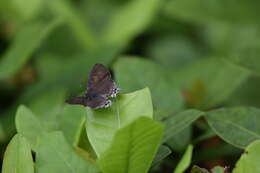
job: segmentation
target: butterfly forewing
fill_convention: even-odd
[[[91,71],[88,81],[88,84],[87,93],[93,93],[101,95],[105,97],[112,97],[110,96],[114,93],[113,92],[117,87],[115,83],[111,78],[111,75],[108,69],[101,64],[96,64]]]

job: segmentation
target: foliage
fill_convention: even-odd
[[[0,147],[2,154],[2,173],[56,172],[123,173],[129,172],[138,173],[181,172],[202,173],[260,173],[259,166],[260,117],[259,102],[260,73],[259,2],[255,0],[244,1],[170,0],[165,1],[155,0],[94,0],[57,0],[53,1],[29,0],[26,4],[18,0],[0,0],[0,9]],[[85,107],[65,104],[66,99],[80,94],[85,91],[87,77],[94,63],[101,63],[110,68],[113,77],[122,91],[117,97],[112,99],[113,104],[110,108],[93,110]]]

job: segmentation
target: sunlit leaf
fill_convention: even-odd
[[[174,173],[181,173],[185,172],[186,169],[190,166],[192,157],[193,147],[192,145],[189,145],[186,150],[180,161],[173,172]]]
[[[256,173],[260,172],[259,161],[260,163],[260,156],[259,158],[260,152],[260,140],[256,140],[258,141],[253,142],[248,146],[246,148],[245,152],[240,158],[236,164],[236,166],[232,173]]]
[[[39,141],[39,148],[36,154],[36,171],[39,173],[45,173],[46,171],[51,173],[55,173],[59,172],[68,173],[74,172],[79,173],[96,173],[97,171],[93,165],[89,163],[78,155],[76,153],[72,148],[67,142],[65,138],[61,132],[54,132],[50,133],[47,133],[42,136]]]
[[[87,109],[87,122],[86,127],[89,140],[97,155],[100,156],[100,154],[104,152],[111,143],[114,135],[120,128],[124,127],[135,120],[141,116],[144,116],[152,118],[153,111],[151,98],[149,88],[144,89],[140,90],[127,94],[121,94],[112,102],[114,102],[112,106],[106,109],[99,109],[95,110]]]
[[[159,124],[149,118],[142,117],[127,126],[119,130],[116,134],[111,145],[105,153],[103,153],[98,161],[98,164],[103,172],[108,173],[120,173],[125,172],[132,173],[136,173],[138,172],[143,173],[147,172],[159,146],[162,135],[163,127]]]
[[[18,134],[14,136],[11,141],[8,145],[5,152],[4,157],[2,168],[2,173],[34,173],[34,165],[32,156],[31,151],[30,145],[27,141],[22,135]]]

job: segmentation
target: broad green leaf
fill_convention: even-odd
[[[163,130],[163,126],[149,118],[145,117],[141,117],[127,126],[119,130],[116,134],[111,145],[106,152],[101,155],[99,161],[98,159],[98,164],[104,173],[121,173],[125,172],[132,173],[146,173],[148,170],[155,154],[161,142],[161,139]]]
[[[72,148],[67,142],[64,136],[61,132],[57,131],[58,132],[47,133],[42,136],[39,141],[39,148],[36,154],[36,171],[39,173],[46,173],[44,172],[55,173],[59,172],[66,173],[73,173],[71,172],[80,173],[96,173],[97,171],[93,165],[89,163],[78,155],[76,153]]]
[[[111,143],[114,135],[120,128],[124,127],[135,120],[141,116],[145,116],[151,118],[152,118],[153,112],[152,103],[149,88],[144,89],[140,90],[127,94],[121,94],[112,102],[114,102],[112,106],[106,109],[100,109],[94,110],[87,108],[87,121],[86,128],[88,137],[91,144],[95,151],[98,156],[106,150]]]
[[[42,43],[46,37],[50,34],[53,29],[57,27],[60,23],[57,19],[47,24],[32,24],[25,27],[20,31],[19,31],[15,37],[15,38],[10,47],[1,59],[0,64],[0,79],[5,79],[10,77],[16,73],[32,56],[32,55],[35,51]]]
[[[151,21],[160,7],[160,0],[131,0],[122,7],[119,10],[115,12],[114,16],[111,18],[104,31],[104,41],[110,44],[122,44],[132,39],[143,31]]]
[[[229,143],[235,146],[240,148],[244,148],[250,143],[256,140],[260,139],[260,128],[258,125],[260,122],[260,110],[256,108],[250,107],[239,107],[235,108],[224,108],[212,111],[207,113],[206,118],[210,126],[216,133],[219,136],[224,140]]]
[[[166,127],[165,128],[164,136],[163,141],[165,142],[170,139],[174,136],[179,133],[186,128],[191,125],[191,123],[198,119],[200,116],[204,115],[204,113],[200,111],[192,109],[191,110],[187,110],[179,113],[178,114],[169,116],[166,120],[163,121]]]
[[[227,63],[221,58],[216,57],[214,58],[205,58],[197,61],[189,65],[185,66],[172,77],[172,83],[174,83],[183,89],[184,87],[185,91],[186,99],[193,104],[195,108],[206,109],[220,104],[224,102],[241,84],[247,80],[250,74],[249,72],[235,66],[231,64]]]
[[[183,99],[181,95],[180,90],[173,86],[169,83],[165,73],[166,71],[159,65],[147,60],[139,58],[131,57],[125,57],[119,59],[114,66],[115,76],[118,82],[119,86],[125,90],[123,91],[131,91],[145,87],[149,87],[151,90],[154,106],[156,111],[160,114],[168,114],[172,112],[177,112],[182,108],[183,104]]]
[[[171,152],[170,148],[164,145],[161,145],[158,150],[153,161],[152,165],[154,165],[158,163],[168,156],[169,154],[170,156]]]
[[[96,45],[96,40],[93,35],[87,23],[82,22],[84,21],[78,13],[77,15],[77,10],[73,7],[71,2],[69,1],[60,0],[56,0],[54,1],[49,1],[48,4],[49,7],[52,12],[58,17],[62,18],[66,24],[70,27],[73,32],[73,33],[78,40],[81,44],[83,48],[87,49],[91,49],[95,47]]]
[[[15,124],[16,124],[16,128],[19,134],[23,135],[28,141],[30,144],[33,150],[36,151],[37,145],[37,141],[39,136],[43,134],[47,129],[44,125],[31,111],[31,110],[26,107],[22,105],[18,108],[16,115]]]
[[[209,173],[206,169],[202,168],[199,167],[195,165],[196,166],[193,166],[190,173]]]
[[[85,123],[85,117],[86,111],[85,113],[85,108],[81,106],[70,105],[66,105],[63,110],[60,116],[59,117],[59,130],[61,130],[66,138],[70,144],[74,144],[75,145],[79,139],[78,139],[80,134],[82,123]],[[84,129],[85,131],[85,126]]]
[[[21,135],[20,134],[16,134],[8,145],[5,152],[4,157],[2,168],[2,173],[34,173],[34,165],[30,146],[26,139]]]
[[[193,147],[192,145],[189,145],[186,150],[180,161],[174,171],[174,173],[182,173],[190,166],[192,157]]]
[[[259,140],[252,142],[248,147],[247,145],[245,152],[240,158],[236,164],[236,166],[232,173],[256,173],[260,172],[260,166],[259,168],[260,158],[260,140]]]

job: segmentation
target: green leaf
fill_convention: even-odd
[[[51,130],[57,130],[61,112],[63,107],[62,107],[65,102],[65,89],[61,88],[52,88],[43,93],[38,94],[35,98],[32,98],[29,104],[29,107],[32,111],[47,128]]]
[[[197,110],[191,109],[192,110],[187,110],[179,113],[175,115],[170,116],[165,120],[163,121],[166,127],[165,128],[164,136],[163,141],[165,142],[174,136],[179,133],[187,127],[191,125],[191,123],[198,119],[198,118],[204,114],[203,112]]]
[[[16,134],[8,145],[5,152],[4,157],[2,168],[2,173],[34,173],[34,165],[32,156],[31,151],[30,145],[29,144],[23,136],[19,134]]]
[[[260,140],[259,140],[252,142],[246,149],[246,150],[244,154],[243,154],[236,164],[236,166],[232,173],[256,173],[260,172],[260,166],[259,168],[260,158]]]
[[[229,23],[246,24],[254,22],[254,23],[258,22],[256,16],[260,14],[256,6],[260,6],[258,1],[246,1],[240,0],[235,2],[222,0],[214,1],[200,0],[196,1],[188,0],[170,0],[165,5],[165,13],[175,18],[179,18],[183,20],[199,23],[208,24],[216,23],[221,22]],[[232,8],[235,4],[237,8]]]
[[[174,171],[174,173],[182,173],[190,166],[192,157],[193,147],[192,145],[189,145],[186,150],[180,161]]]
[[[115,74],[115,78],[116,78],[120,87],[127,91],[131,91],[145,87],[149,87],[151,90],[154,105],[156,110],[160,114],[167,114],[172,112],[176,112],[182,108],[183,104],[183,99],[181,95],[180,90],[173,86],[171,86],[166,77],[165,70],[161,66],[150,61],[139,58],[129,57],[124,57],[119,59],[116,63],[114,67]]]
[[[153,113],[152,103],[149,89],[146,88],[141,90],[127,94],[121,94],[114,100],[114,104],[110,107],[106,109],[101,109],[93,110],[88,108],[87,111],[87,125],[86,123],[87,134],[90,142],[95,151],[98,156],[106,150],[111,143],[114,135],[120,128],[124,127],[135,120],[141,116],[145,116],[151,118]]]
[[[258,45],[257,49],[256,47],[252,47],[242,50],[244,51],[237,52],[238,55],[234,54],[231,56],[227,58],[227,60],[239,66],[244,69],[252,72],[258,75],[260,75],[260,66],[259,51],[260,47]]]
[[[18,0],[2,0],[0,3],[0,12],[2,17],[2,15],[7,18],[6,19],[13,24],[12,22],[17,23],[23,23],[26,21],[28,21],[38,16],[38,15],[41,10],[43,0],[30,0],[27,2],[31,5],[28,5]]]
[[[171,154],[171,151],[169,147],[162,145],[161,145],[158,150],[156,155],[155,156],[154,160],[153,161],[152,165],[154,165],[158,163],[168,156],[169,155]]]
[[[63,110],[60,116],[59,117],[59,130],[61,130],[66,138],[70,144],[74,144],[75,145],[79,139],[78,139],[80,134],[82,123],[85,123],[85,117],[86,111],[85,113],[85,108],[81,106],[70,105],[66,105]],[[84,129],[85,131],[85,126]]]
[[[79,156],[76,153],[72,148],[67,142],[64,136],[61,132],[57,132],[47,133],[42,136],[39,141],[39,148],[36,154],[36,171],[39,173],[46,173],[44,172],[55,173],[59,172],[66,173],[73,173],[71,172],[80,173],[96,173],[97,171],[95,167]]]
[[[225,108],[209,112],[205,117],[207,120],[210,126],[215,132],[220,137],[227,142],[235,146],[240,148],[244,148],[250,143],[256,140],[260,139],[260,129],[258,125],[260,122],[260,110],[256,108],[250,107],[238,107],[236,108],[231,108],[229,109]]]
[[[105,153],[103,153],[98,161],[98,164],[104,173],[121,173],[125,172],[132,173],[143,173],[147,172],[149,168],[155,154],[161,142],[161,140],[163,129],[162,125],[154,121],[149,118],[144,117],[140,117],[140,118],[127,126],[119,130],[116,134],[111,145]]]
[[[16,128],[19,134],[23,135],[26,138],[30,144],[33,150],[36,151],[37,145],[37,140],[39,136],[43,134],[47,130],[45,126],[43,124],[31,111],[31,110],[26,107],[22,105],[20,106],[19,106],[16,114],[15,125],[16,123]]]
[[[228,168],[227,167],[215,166],[214,168],[211,169],[211,171],[212,173],[229,173],[229,172],[227,172]],[[226,172],[225,172],[226,171]]]
[[[225,63],[222,58],[214,57],[216,58],[205,58],[197,61],[189,65],[185,66],[172,77],[172,82],[179,86],[181,89],[185,88],[186,99],[195,105],[194,107],[202,109],[207,109],[222,103],[244,82],[247,80],[250,74],[249,72],[228,63]]]
[[[151,21],[160,7],[160,0],[131,0],[127,3],[117,11],[115,13],[107,25],[105,29],[103,38],[106,43],[110,44],[122,44],[132,39],[143,31]]]
[[[82,22],[84,21],[78,13],[77,15],[77,11],[72,5],[69,1],[60,0],[57,0],[53,1],[49,1],[48,4],[49,7],[52,12],[58,17],[62,18],[66,24],[70,27],[73,32],[73,33],[78,40],[81,44],[83,48],[87,49],[91,49],[95,47],[96,45],[96,40],[94,37],[92,32],[87,24],[87,23]]]
[[[187,126],[187,127],[176,134],[169,139],[168,139],[166,143],[168,147],[169,145],[170,147],[170,148],[176,152],[180,153],[184,152],[187,147],[191,142],[192,136],[192,125],[191,125]],[[166,129],[165,131],[167,131]]]
[[[20,30],[16,36],[13,42],[8,50],[1,59],[0,64],[0,80],[2,80],[10,77],[16,73],[32,56],[32,55],[35,51],[41,44],[44,40],[50,34],[53,29],[57,27],[60,23],[57,19],[47,24],[34,24],[28,25]]]
[[[163,35],[154,39],[151,40],[147,46],[146,50],[147,54],[148,57],[151,58],[167,67],[171,73],[175,71],[176,69],[181,68],[182,68],[184,64],[191,63],[196,59],[200,57],[202,57],[202,53],[200,51],[199,47],[190,39],[186,36],[183,34],[177,33],[179,34],[171,34]]]
[[[193,166],[190,173],[209,173],[206,169],[202,168],[199,167],[195,165],[196,166]]]

